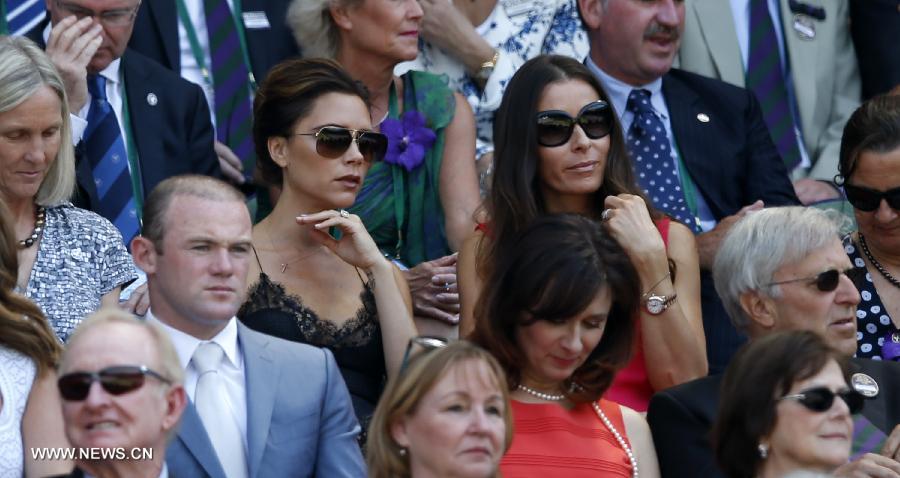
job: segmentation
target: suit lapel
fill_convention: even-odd
[[[246,378],[247,402],[247,418],[249,478],[256,477],[260,466],[268,435],[281,369],[278,363],[274,360],[267,349],[270,339],[264,335],[254,333],[238,321],[238,334],[243,353]]]
[[[156,83],[150,76],[137,53],[127,50],[122,58],[123,79],[127,98],[130,118],[130,130],[138,155],[144,197],[149,194],[148,184],[156,184],[162,181],[165,177],[157,177],[163,172],[153,166],[163,158],[158,158],[159,129],[167,126],[163,113],[166,91],[156,91]]]
[[[887,414],[887,405],[890,397],[875,397],[875,399],[867,399],[862,413],[872,424],[886,434],[891,433],[892,425],[887,427],[887,430],[882,428],[888,425]],[[885,393],[885,377],[880,373],[880,369],[877,365],[869,363],[869,359],[852,359],[850,363],[851,373],[863,373],[868,375],[878,383],[881,390],[880,393]]]
[[[175,0],[154,0],[145,2],[162,43],[163,49],[168,63],[176,73],[180,74],[180,54],[177,13]]]
[[[794,86],[794,93],[801,116],[800,120],[802,125],[815,125],[815,108],[804,108],[799,105],[815,105],[818,97],[817,88],[818,82],[816,77],[820,74],[816,68],[817,63],[821,65],[829,65],[829,62],[818,61],[819,48],[824,38],[829,32],[822,32],[811,40],[802,40],[793,27],[794,15],[790,10],[787,0],[780,1],[785,49],[788,54]],[[815,19],[810,19],[816,29],[822,30],[824,23]],[[835,73],[828,71],[821,74],[827,76]],[[819,4],[820,2],[809,0],[813,4]]]
[[[203,468],[207,475],[214,477],[226,477],[224,471],[218,459],[214,448],[207,434],[200,418],[192,401],[190,401],[187,406],[181,418],[181,422],[178,429],[177,438],[188,451],[197,461]]]
[[[697,13],[696,17],[699,22],[699,28],[707,42],[713,62],[722,80],[743,87],[745,84],[744,71],[741,52],[737,40],[737,35],[729,2],[722,0],[696,0],[693,6]]]

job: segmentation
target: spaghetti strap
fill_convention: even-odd
[[[264,273],[264,271],[259,258],[256,249],[254,248],[256,247],[251,244],[251,248],[253,252],[260,271],[262,273]]]

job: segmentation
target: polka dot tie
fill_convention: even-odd
[[[650,92],[644,89],[631,90],[626,107],[635,116],[627,135],[627,143],[632,156],[633,166],[640,185],[656,208],[689,227],[696,233],[701,232],[696,220],[688,208],[684,193],[675,166],[675,161],[665,127],[650,104]]]

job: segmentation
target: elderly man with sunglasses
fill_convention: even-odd
[[[778,331],[809,330],[820,333],[832,347],[852,357],[856,350],[856,311],[860,298],[853,281],[858,278],[840,242],[839,223],[835,217],[818,209],[795,207],[779,207],[755,212],[738,221],[724,239],[713,266],[715,286],[736,328],[746,333],[752,340]],[[653,435],[663,477],[722,477],[710,448],[709,433],[718,409],[721,375],[716,375],[692,381],[659,393],[651,400],[647,416]],[[853,454],[862,456],[838,470],[836,477],[900,477],[900,428],[900,364],[852,358],[852,386],[868,398],[862,414],[854,416]]]
[[[82,323],[72,336],[62,357],[58,387],[61,395],[66,434],[71,444],[81,456],[76,456],[77,468],[70,476],[158,478],[170,476],[164,461],[166,446],[186,406],[187,398],[182,384],[184,375],[172,344],[165,332],[155,325],[140,321],[123,311],[109,308],[103,309]]]

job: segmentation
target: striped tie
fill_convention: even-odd
[[[781,66],[781,60],[775,28],[769,13],[767,0],[750,0],[750,39],[746,78],[746,86],[755,93],[761,104],[765,122],[775,145],[789,171],[793,170],[801,161],[801,157],[784,76]]]
[[[226,0],[204,0],[214,91],[214,107],[217,129],[216,134],[217,140],[227,145],[243,163],[245,175],[252,173],[254,164],[254,151],[251,130],[250,75],[244,60],[235,19]]]
[[[106,79],[100,75],[88,75],[88,90],[92,98],[87,120],[88,124],[84,134],[85,142],[85,152],[91,167],[99,201],[97,212],[111,221],[121,232],[126,245],[139,233],[139,221],[137,217],[133,187],[128,167],[126,149],[115,113],[106,96]]]
[[[45,13],[45,4],[44,0],[0,0],[5,8],[3,17],[0,21],[0,34],[24,35],[44,19]]]

